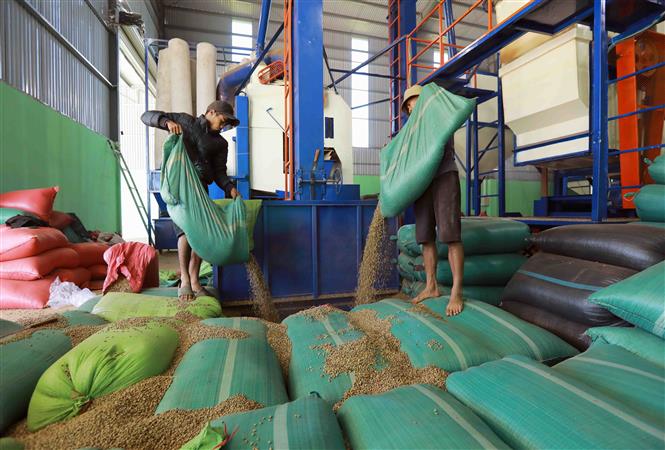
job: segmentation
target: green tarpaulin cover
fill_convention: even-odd
[[[277,358],[267,341],[265,325],[257,320],[236,318],[204,319],[204,325],[229,328],[246,332],[250,336],[240,339],[226,339],[218,338],[203,340],[193,345],[186,353],[176,369],[173,381],[156,409],[157,414],[174,409],[190,410],[213,407],[236,395],[242,395],[265,406],[271,406],[289,401]]]
[[[172,328],[156,321],[145,325],[124,329],[111,329],[99,332],[86,339],[64,355],[44,372],[38,382],[29,404],[27,422],[29,431],[35,431],[48,425],[78,415],[90,400],[100,397],[130,386],[148,377],[158,375],[168,368],[179,341],[178,333]]]
[[[406,124],[397,135],[380,153],[380,207],[384,217],[394,217],[402,212],[423,194],[436,174],[442,159],[445,145],[455,132],[471,114],[475,106],[475,100],[455,95],[434,84],[424,86],[414,109]]]
[[[182,137],[173,134],[164,144],[164,158],[162,163],[160,192],[171,218],[186,234],[191,248],[204,260],[216,265],[226,265],[246,262],[249,257],[249,243],[246,205],[242,199],[237,198],[222,208],[215,204],[199,181],[197,171],[187,155]]]

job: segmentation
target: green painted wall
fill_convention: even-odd
[[[105,137],[96,133],[25,94],[0,81],[0,192],[58,185],[61,189],[56,199],[55,209],[67,212],[75,212],[87,228],[92,230],[117,231],[121,230],[119,171],[114,157],[107,145]]]
[[[360,196],[367,195],[378,194],[380,190],[380,185],[379,176],[361,175],[354,175],[354,184],[360,184]]]

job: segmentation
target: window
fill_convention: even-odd
[[[239,47],[251,49],[252,47],[252,23],[247,21],[234,20],[232,22],[232,45],[234,48],[231,60],[238,63],[243,59],[250,56],[250,50],[239,50],[234,47]]]
[[[440,65],[440,55],[438,49],[433,52],[433,62],[435,67],[439,67]],[[447,49],[444,49],[444,63],[448,61],[449,60],[448,51]]]
[[[360,108],[352,109],[352,145],[355,147],[369,147],[369,107],[365,106]],[[369,77],[365,75],[353,74],[351,77],[352,90],[351,97],[351,108],[369,104]],[[367,60],[369,56],[368,49],[368,39],[362,39],[352,38],[351,62],[353,67]],[[367,73],[369,65],[359,69],[359,73]]]

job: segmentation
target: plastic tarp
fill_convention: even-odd
[[[589,301],[605,308],[628,322],[665,339],[665,261],[664,261],[619,282],[594,293],[589,297]]]
[[[473,410],[512,448],[554,448],[577,449],[603,448],[608,449],[645,448],[662,448],[665,442],[662,424],[653,421],[640,411],[635,410],[584,383],[522,356],[511,356],[467,371],[451,374],[447,380],[447,390]]]
[[[186,234],[191,248],[204,260],[216,265],[226,265],[246,262],[249,257],[249,244],[246,207],[242,199],[238,198],[222,208],[213,202],[199,181],[197,171],[187,155],[182,138],[173,134],[164,144],[164,156],[161,172],[161,184],[160,191],[171,218]]]
[[[619,346],[598,343],[593,345],[584,353],[558,364],[554,368],[557,372],[568,376],[588,385],[634,410],[639,411],[650,417],[656,423],[660,422],[662,429],[665,429],[665,372],[662,366],[653,363],[626,350]]]
[[[462,241],[465,255],[472,255],[519,252],[526,248],[530,234],[528,225],[514,220],[495,218],[473,218],[465,217],[461,219]],[[400,227],[397,234],[398,247],[400,251],[407,253],[411,256],[418,256],[422,254],[422,246],[416,242],[414,223]],[[437,251],[440,259],[448,259],[448,248],[446,244],[437,241]]]
[[[211,450],[223,441],[225,427],[229,434],[236,430],[236,434],[223,446],[223,450],[244,450],[250,448],[304,450],[320,449],[335,450],[344,450],[345,446],[341,430],[331,407],[326,402],[314,395],[309,395],[292,402],[248,412],[225,416],[211,422],[193,439],[183,446],[181,450]]]
[[[111,322],[134,317],[174,317],[179,311],[185,311],[203,319],[221,316],[222,310],[218,300],[211,297],[199,297],[183,306],[177,298],[120,292],[110,292],[102,297],[91,310],[92,313],[98,315]]]
[[[210,326],[223,327],[248,333],[248,337],[237,339],[225,339],[219,338],[203,340],[193,345],[186,353],[176,369],[173,381],[156,409],[157,415],[173,409],[186,410],[211,408],[236,395],[242,395],[265,406],[287,403],[288,399],[278,360],[267,341],[265,325],[258,320],[237,318],[205,319],[204,324]]]
[[[168,368],[179,341],[179,335],[174,329],[166,325],[154,322],[145,325],[124,329],[112,329],[98,332],[85,340],[68,352],[46,370],[39,380],[30,402],[27,419],[27,423],[29,431],[35,431],[53,423],[74,417],[92,400],[130,386],[146,378],[160,374]]]
[[[349,398],[338,412],[338,418],[352,448],[356,450],[367,449],[446,449],[450,450],[484,448],[505,449],[509,448],[488,426],[469,409],[448,393],[436,387],[429,385],[418,384],[397,388],[381,395],[362,395]]]
[[[437,172],[442,159],[445,145],[455,132],[471,114],[475,106],[475,100],[455,95],[434,84],[424,86],[409,120],[397,135],[380,153],[380,193],[379,198],[382,214],[386,217],[394,217],[402,212],[425,192]]]
[[[0,367],[0,418],[0,433],[4,433],[8,427],[25,416],[31,397],[39,379],[45,371],[72,347],[71,339],[60,330],[41,330],[33,333],[27,338],[7,343],[0,344],[0,353],[2,360]]]

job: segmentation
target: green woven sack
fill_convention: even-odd
[[[401,387],[380,395],[364,395],[351,397],[342,406],[338,412],[337,416],[352,448],[356,450],[367,449],[471,449],[480,448],[505,449],[509,448],[498,436],[469,409],[443,390],[430,385],[421,384]]]
[[[657,184],[650,184],[642,187],[634,197],[634,202],[637,212],[638,217],[644,221],[665,222],[665,185]]]
[[[504,286],[462,286],[462,294],[465,299],[471,299],[481,301],[492,305],[497,306],[501,303],[501,297],[504,290]],[[413,298],[420,294],[424,289],[426,285],[424,281],[413,281],[403,278],[402,281],[402,291],[407,295]],[[440,295],[450,295],[451,291],[451,287],[438,284]]]
[[[302,314],[290,316],[282,322],[287,325],[287,334],[291,343],[291,358],[289,368],[289,390],[290,398],[295,399],[307,396],[312,392],[316,392],[325,400],[332,403],[338,402],[351,387],[353,374],[349,373],[342,373],[331,380],[324,370],[326,351],[316,347],[327,344],[339,347],[345,343],[357,340],[364,336],[363,332],[353,329],[349,330],[350,324],[347,317],[341,312],[332,312],[321,318]]]
[[[528,244],[527,238],[531,235],[528,225],[514,220],[498,218],[476,218],[466,217],[461,219],[461,234],[465,255],[475,255],[501,253],[512,253],[522,251]],[[399,250],[407,253],[411,256],[418,256],[422,254],[422,246],[416,242],[415,224],[401,226],[397,234],[397,241]],[[448,259],[448,245],[437,241],[437,251],[440,259]]]
[[[646,226],[657,227],[655,228],[665,229],[665,222],[658,222],[640,221],[636,221],[634,222],[630,222],[633,224]]]
[[[24,327],[17,323],[8,320],[0,319],[0,338],[1,338],[7,335],[15,333],[15,332],[20,330]]]
[[[109,292],[92,308],[92,313],[102,317],[111,322],[136,317],[173,317],[181,311],[185,311],[202,319],[218,317],[223,313],[218,300],[211,297],[199,297],[188,303],[185,308],[181,309],[181,303],[175,298],[120,292]]]
[[[254,250],[254,238],[253,236],[255,227],[262,204],[262,200],[249,200],[243,199],[246,210],[246,216],[249,246],[249,251]],[[234,201],[231,199],[218,199],[213,202],[223,208],[227,207]]]
[[[4,433],[8,427],[25,416],[31,397],[39,379],[46,370],[72,347],[70,338],[59,330],[43,330],[34,332],[30,337],[0,345],[0,433]]]
[[[385,217],[394,217],[402,212],[423,194],[436,174],[443,156],[444,146],[457,130],[471,114],[475,106],[475,100],[455,95],[432,83],[424,86],[409,120],[394,139],[380,152],[380,194],[379,198],[381,211]]]
[[[522,356],[511,356],[467,371],[450,374],[446,384],[448,391],[477,414],[512,448],[574,449],[611,449],[664,448],[665,438],[661,424],[652,421],[641,413],[587,385]]]
[[[249,257],[249,244],[245,202],[238,198],[222,208],[215,204],[199,181],[197,171],[187,155],[182,137],[174,134],[164,143],[164,156],[161,171],[161,182],[160,191],[171,218],[185,233],[192,249],[204,260],[216,265],[226,265],[246,262]]]
[[[648,170],[650,175],[657,184],[665,185],[665,155],[661,155],[654,159],[653,163],[649,164]]]
[[[74,310],[70,311],[66,311],[61,314],[67,321],[67,326],[92,326],[103,325],[108,323],[108,321],[101,317],[90,313],[78,310]]]
[[[218,447],[223,442],[225,435],[230,435],[235,431],[234,435],[222,448],[226,450],[269,449],[310,450],[318,449],[341,450],[345,449],[342,433],[330,405],[316,396],[309,395],[292,402],[248,412],[225,416],[211,422],[193,439],[182,447],[181,450],[210,450]]]
[[[592,294],[588,299],[589,302],[597,304],[630,323],[665,339],[665,261],[653,266],[619,282],[609,286]]]
[[[53,423],[74,417],[93,399],[104,396],[132,385],[146,378],[160,374],[168,368],[179,341],[179,335],[172,327],[156,322],[126,329],[112,329],[96,333],[79,344],[63,356],[46,370],[39,380],[29,404],[27,425],[30,431],[35,431]]]
[[[527,259],[522,255],[514,253],[477,255],[464,258],[464,273],[463,284],[481,286],[505,286]],[[422,256],[414,257],[401,253],[398,258],[399,271],[411,279],[418,281],[426,281],[426,275]],[[444,285],[452,285],[453,279],[450,263],[446,260],[439,260],[437,264],[437,282]]]
[[[569,359],[555,366],[555,370],[588,385],[634,410],[639,411],[665,426],[665,373],[662,366],[653,363],[626,350],[619,346],[600,343],[596,343],[584,353]]]
[[[462,370],[513,354],[520,354],[542,361],[556,361],[579,353],[574,348],[549,332],[523,321],[500,309],[482,302],[470,300],[465,301],[465,307],[461,314],[441,320],[412,308],[411,304],[395,299],[387,299],[373,304],[356,307],[354,311],[368,309],[376,311],[379,317],[387,319],[391,322],[391,332],[400,342],[400,347],[408,356],[414,367],[436,366],[450,372]],[[447,297],[425,300],[424,305],[440,316],[445,318],[445,308],[448,301]]]
[[[211,408],[236,395],[242,395],[265,406],[286,403],[288,399],[279,364],[273,351],[267,341],[265,325],[258,320],[235,318],[223,318],[203,320],[204,325],[230,328],[246,332],[250,336],[239,339],[209,339],[198,342],[189,349],[176,369],[173,381],[155,410],[157,414],[176,409],[187,410]]]
[[[77,309],[79,311],[91,313],[95,306],[101,301],[102,297],[101,295],[90,298]]]
[[[0,438],[0,450],[24,450],[24,445],[19,441],[13,438],[6,437],[4,438]]]
[[[617,345],[649,361],[659,365],[665,368],[665,340],[657,337],[650,333],[637,328],[617,327],[606,326],[608,327],[596,327],[588,329],[585,334],[590,337],[594,344],[599,343],[603,343]]]

